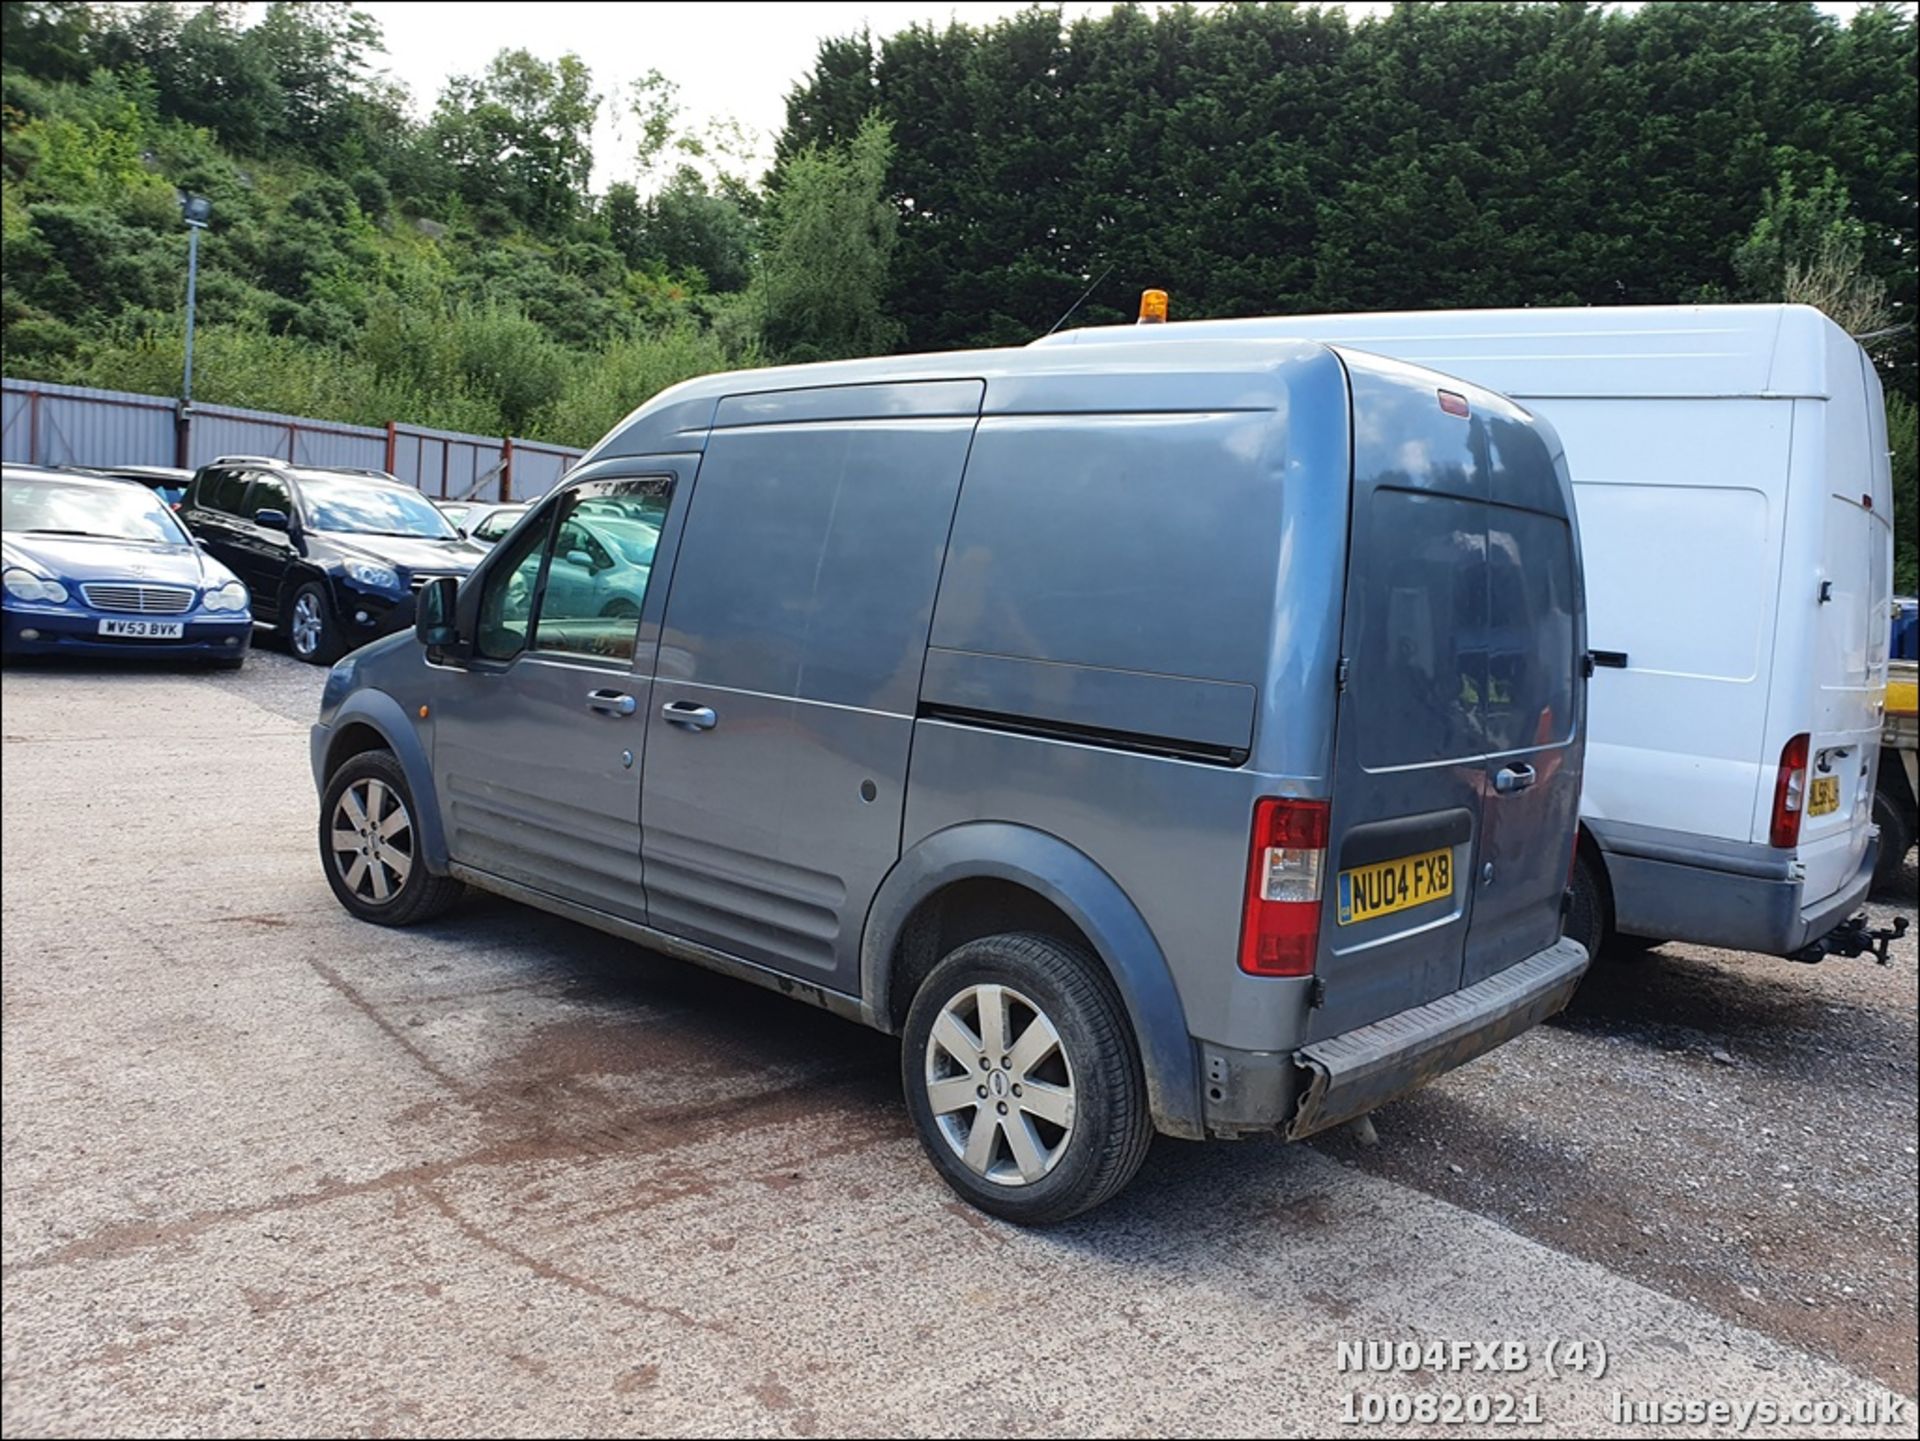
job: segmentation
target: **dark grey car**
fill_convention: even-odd
[[[1098,1204],[1126,1184],[1154,1134],[1303,1136],[1370,1109],[1504,1041],[1564,1005],[1588,959],[1560,934],[1584,751],[1585,625],[1571,490],[1553,431],[1500,396],[1389,360],[1299,341],[914,356],[714,376],[668,390],[617,427],[466,579],[422,591],[416,635],[379,640],[334,667],[312,740],[323,868],[342,904],[369,921],[403,925],[442,911],[471,883],[900,1033],[907,1102],[934,1166],[969,1201],[1019,1222],[1055,1221]],[[608,545],[594,584],[557,583],[584,534],[646,536],[649,545]]]

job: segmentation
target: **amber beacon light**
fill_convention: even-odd
[[[1141,294],[1137,324],[1150,324],[1165,323],[1168,319],[1168,300],[1167,291],[1156,289],[1146,289]]]

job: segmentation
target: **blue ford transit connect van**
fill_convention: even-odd
[[[1052,1222],[1099,1204],[1132,1177],[1152,1137],[1304,1136],[1362,1113],[1506,1040],[1564,1005],[1588,959],[1561,931],[1584,751],[1585,637],[1579,552],[1567,471],[1552,429],[1498,395],[1407,365],[1324,344],[1267,342],[1013,350],[878,359],[711,376],[663,392],[619,426],[466,577],[422,590],[415,633],[375,641],[332,669],[312,741],[322,867],[342,905],[367,921],[400,926],[442,912],[471,884],[760,984],[901,1037],[906,1100],[933,1166],[974,1205],[1022,1223]]]

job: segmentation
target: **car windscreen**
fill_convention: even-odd
[[[650,564],[654,556],[659,534],[657,527],[640,521],[596,518],[596,524],[603,536],[621,549],[628,560],[636,564]],[[589,514],[584,504],[581,508],[582,514]]]
[[[455,539],[456,533],[443,514],[419,493],[398,485],[336,477],[302,477],[300,487],[309,527],[315,530],[380,535],[399,535],[438,539]]]
[[[497,510],[488,515],[473,528],[472,533],[478,539],[496,541],[505,535],[518,521],[525,512],[525,506],[521,508]]]
[[[150,544],[183,545],[191,542],[170,510],[152,491],[132,484],[81,484],[39,477],[7,477],[0,493],[0,523],[7,532],[87,536]]]

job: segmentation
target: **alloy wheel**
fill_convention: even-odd
[[[1011,987],[981,983],[958,992],[942,1008],[927,1040],[924,1075],[933,1120],[947,1145],[968,1169],[989,1182],[1010,1187],[1030,1185],[1049,1175],[1067,1149],[1075,1126],[1074,1076],[1057,1028],[1036,1003]]]
[[[290,637],[293,648],[302,658],[311,656],[318,651],[323,629],[323,620],[316,597],[309,593],[300,595],[294,603],[290,628]]]
[[[330,846],[333,862],[348,890],[363,901],[378,905],[392,900],[403,889],[413,865],[410,815],[399,794],[382,779],[368,778],[353,782],[339,796],[333,813]]]

